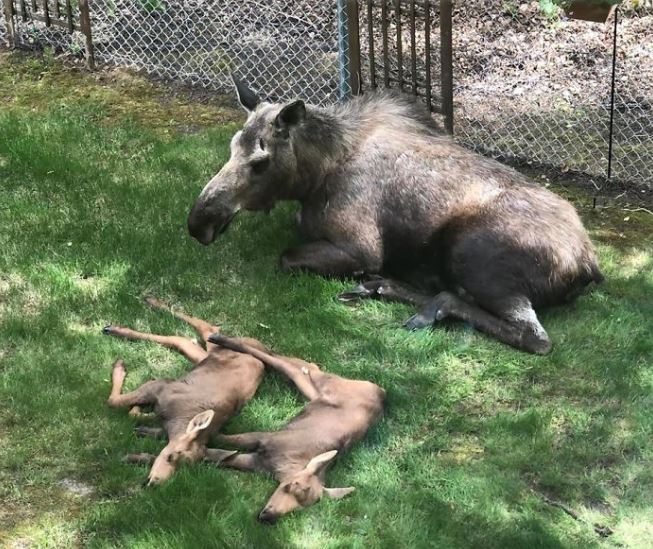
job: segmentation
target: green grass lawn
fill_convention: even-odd
[[[240,115],[223,106],[199,105],[126,73],[93,75],[62,68],[54,62],[0,52],[0,542],[12,547],[409,547],[652,547],[653,535],[653,218],[648,213],[590,209],[591,199],[578,190],[556,189],[575,200],[598,248],[606,283],[568,308],[547,311],[540,316],[555,345],[547,358],[522,354],[459,325],[413,334],[399,328],[411,312],[408,307],[371,302],[349,309],[333,299],[348,284],[312,276],[286,276],[277,271],[277,258],[293,242],[292,207],[277,208],[271,215],[243,214],[214,246],[204,248],[187,236],[185,216],[201,188],[227,158],[229,140]],[[270,478],[200,465],[184,468],[166,485],[149,491],[139,488],[147,469],[120,463],[125,452],[156,451],[162,444],[133,436],[134,419],[106,406],[111,364],[117,356],[126,359],[129,389],[152,377],[175,377],[189,369],[185,359],[153,344],[128,342],[103,336],[100,329],[109,322],[161,333],[191,333],[168,315],[150,311],[140,299],[151,293],[191,313],[221,324],[226,334],[256,336],[279,352],[316,361],[330,372],[373,381],[387,389],[387,412],[381,423],[328,473],[331,485],[356,486],[357,492],[340,501],[325,500],[270,527],[254,520],[276,483]],[[302,408],[303,402],[283,379],[270,372],[252,402],[226,427],[228,432],[279,428]],[[603,539],[594,530],[594,522],[615,532]],[[571,508],[580,518],[576,521],[551,501]]]

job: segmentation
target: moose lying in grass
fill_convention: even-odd
[[[263,362],[255,357],[220,347],[208,341],[208,336],[218,331],[218,327],[180,312],[171,312],[174,316],[189,323],[205,343],[206,350],[189,338],[178,336],[167,336],[138,332],[125,327],[108,326],[103,329],[105,334],[136,340],[152,341],[177,350],[194,364],[194,368],[178,380],[158,380],[148,381],[136,390],[123,394],[121,392],[126,373],[123,362],[119,360],[113,364],[111,393],[107,403],[114,407],[129,407],[132,415],[139,415],[142,407],[153,407],[156,415],[163,423],[164,428],[137,427],[136,432],[142,436],[167,437],[169,442],[157,456],[149,454],[133,454],[126,456],[127,461],[152,464],[147,481],[148,486],[161,483],[173,475],[179,463],[206,460],[218,462],[234,452],[224,452],[207,448],[206,444],[210,436],[243,407],[254,395],[262,379],[264,372]],[[152,297],[146,301],[154,308],[168,310],[167,306]],[[243,339],[250,347],[264,349],[261,343],[252,339]]]
[[[380,274],[390,279],[375,278],[342,295],[343,299],[378,297],[417,304],[420,310],[406,324],[415,330],[449,317],[464,320],[474,327],[518,349],[545,355],[551,348],[549,337],[536,316],[535,308],[564,303],[578,294],[588,284],[602,280],[593,247],[572,204],[535,184],[511,168],[467,150],[440,134],[427,113],[403,98],[377,92],[325,109],[307,106],[299,99],[282,105],[263,102],[242,83],[236,82],[238,97],[249,115],[244,127],[232,138],[230,159],[202,191],[190,213],[188,223],[190,234],[205,245],[214,241],[240,210],[270,210],[280,199],[300,202],[299,226],[308,243],[285,251],[280,259],[283,271],[305,270],[328,276],[357,277]]]
[[[255,432],[219,436],[220,440],[251,452],[234,455],[224,450],[221,465],[247,471],[259,471],[271,473],[279,481],[279,485],[259,515],[259,521],[271,523],[294,510],[312,505],[324,495],[333,498],[340,498],[352,492],[354,488],[328,488],[324,486],[326,469],[336,455],[346,450],[361,439],[382,414],[385,393],[383,389],[371,382],[348,379],[321,371],[318,366],[300,359],[272,355],[242,339],[230,339],[218,334],[209,336],[209,341],[256,358],[287,376],[309,401],[304,410],[281,430],[272,432]]]

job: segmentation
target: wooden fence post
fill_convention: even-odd
[[[359,23],[358,14],[358,0],[346,0],[347,31],[349,72],[350,87],[352,95],[358,95],[361,91],[360,45]]]
[[[4,0],[4,15],[6,23],[6,45],[11,48],[16,46],[17,42],[16,29],[14,19],[15,12],[13,4],[13,0]]]
[[[453,134],[454,124],[453,95],[453,74],[452,27],[452,0],[440,0],[440,39],[441,61],[441,88],[442,110],[445,121],[445,128],[449,134]]]
[[[90,13],[88,0],[78,0],[78,2],[80,13],[80,25],[82,33],[85,35],[86,49],[86,61],[87,67],[91,70],[95,69],[94,52],[92,36]]]

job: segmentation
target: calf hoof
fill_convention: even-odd
[[[152,296],[148,296],[144,298],[145,303],[154,308],[163,308],[164,306],[162,302],[158,299]]]
[[[102,333],[106,335],[110,335],[112,332],[113,328],[111,325],[107,325],[102,329]]]

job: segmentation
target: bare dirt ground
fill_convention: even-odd
[[[560,11],[549,18],[542,12],[538,2],[492,0],[457,3],[454,14],[454,50],[455,96],[458,137],[465,143],[490,155],[558,167],[564,172],[575,171],[587,174],[595,180],[589,184],[600,187],[607,172],[614,15],[604,24],[569,19]],[[611,186],[621,183],[650,190],[653,182],[653,8],[633,10],[626,1],[619,12],[615,90],[614,148]]]

